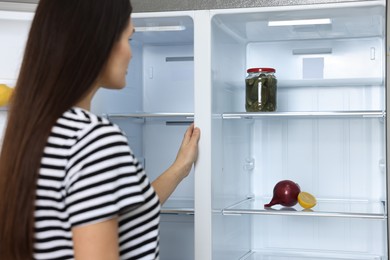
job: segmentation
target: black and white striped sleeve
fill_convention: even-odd
[[[132,154],[126,138],[120,130],[115,125],[100,123],[86,130],[77,140],[70,155],[67,170],[65,203],[70,222],[72,227],[82,225],[103,221],[122,214],[127,211],[135,208],[145,201],[145,197],[141,185],[144,181],[143,169]]]

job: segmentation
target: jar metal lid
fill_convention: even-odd
[[[275,69],[273,68],[249,68],[248,70],[247,68],[247,73],[265,72],[275,72]]]

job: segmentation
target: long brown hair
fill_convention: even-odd
[[[35,15],[30,31],[19,76],[11,102],[8,120],[0,157],[0,260],[24,260],[33,258],[35,201],[38,173],[44,148],[51,129],[60,115],[74,105],[92,89],[110,54],[112,47],[128,24],[132,8],[129,0],[40,0]]]

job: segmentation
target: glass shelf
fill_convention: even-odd
[[[284,88],[325,88],[334,87],[338,88],[349,87],[355,87],[359,88],[363,87],[380,86],[384,85],[384,79],[380,77],[374,77],[372,78],[347,78],[325,79],[283,79],[277,78],[277,87],[281,89]],[[224,82],[226,89],[232,90],[232,91],[236,90],[241,91],[245,88],[245,81],[241,80],[234,81]]]
[[[189,199],[171,199],[167,201],[162,205],[161,213],[164,214],[178,214],[193,215],[194,213],[194,201]]]
[[[370,254],[355,253],[341,252],[317,251],[301,250],[288,250],[279,249],[275,250],[258,250],[250,252],[244,256],[239,259],[242,260],[383,260],[382,256]]]
[[[126,113],[122,114],[104,114],[101,116],[111,119],[126,119],[139,120],[135,122],[144,123],[147,121],[154,121],[158,120],[161,121],[165,121],[167,125],[185,125],[193,123],[194,119],[194,113]]]
[[[281,112],[249,112],[227,113],[223,113],[222,116],[223,119],[252,119],[275,118],[279,117],[294,118],[383,118],[386,116],[386,112],[377,110],[379,111],[327,111],[319,112],[315,111]]]
[[[272,198],[265,198],[261,199],[248,199],[226,208],[222,210],[222,214],[227,215],[242,215],[246,214],[257,215],[275,215],[298,216],[323,217],[353,218],[374,219],[383,220],[387,218],[384,202],[375,202],[363,200],[343,200],[339,199],[329,200],[318,200],[316,206],[311,209],[304,209],[298,204],[292,207],[284,207],[280,205],[276,205],[271,208],[264,208],[264,204],[267,204]]]
[[[114,118],[175,118],[179,117],[180,118],[193,119],[194,117],[194,113],[125,113],[121,114],[104,114],[105,117]]]
[[[279,79],[278,82],[278,87],[284,87],[288,88],[297,87],[322,87],[337,86],[350,87],[350,86],[354,87],[379,86],[384,84],[384,78],[377,78],[373,77],[371,78],[354,78],[322,79],[305,79],[299,80],[285,79],[287,80]]]

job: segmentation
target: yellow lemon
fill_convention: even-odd
[[[298,202],[303,208],[307,209],[311,208],[315,206],[317,202],[315,197],[311,194],[307,192],[300,192],[298,195]]]
[[[14,89],[4,84],[0,84],[0,107],[3,106],[7,105],[10,99],[11,95]]]

